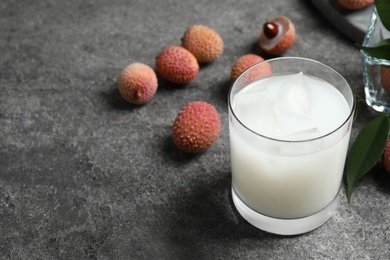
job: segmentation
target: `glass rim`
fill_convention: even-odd
[[[252,65],[242,72],[232,84],[229,90],[228,97],[228,105],[229,109],[234,117],[240,125],[253,134],[260,137],[273,141],[285,143],[301,143],[315,141],[326,137],[331,135],[336,132],[349,122],[355,111],[356,107],[356,100],[355,95],[351,87],[342,75],[338,71],[331,67],[319,61],[308,58],[300,57],[278,57],[269,59],[256,63]],[[302,61],[315,63],[324,67],[335,73],[342,79],[349,88],[351,92],[352,103],[350,109],[349,113],[345,120],[335,129],[323,135],[317,137],[299,140],[286,140],[268,136],[259,133],[251,129],[238,118],[232,106],[232,101],[231,99],[232,91],[234,87],[241,77],[254,67],[259,65],[263,63],[270,62],[279,61],[282,60],[298,60]]]

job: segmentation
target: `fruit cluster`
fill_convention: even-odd
[[[219,33],[209,27],[202,25],[193,25],[186,30],[181,40],[181,46],[173,45],[165,47],[155,59],[156,70],[162,78],[174,84],[186,84],[192,81],[199,73],[199,64],[208,63],[214,61],[223,53],[224,43]],[[187,153],[196,153],[206,150],[219,136],[221,129],[221,121],[218,113],[214,106],[204,101],[195,101],[189,103],[180,110],[173,124],[172,131],[173,141],[180,150]],[[140,63],[132,63],[123,69],[118,78],[118,84],[119,92],[126,101],[136,105],[148,103],[154,96],[158,87],[156,72],[150,66]],[[295,29],[293,23],[286,17],[280,16],[265,23],[260,31],[259,46],[265,52],[272,55],[277,55],[283,53],[293,45],[295,38]],[[245,70],[256,63],[263,62],[264,58],[256,54],[245,54],[237,59],[232,67],[230,79],[233,81]],[[256,72],[256,77],[269,75],[272,71],[268,63],[264,63]]]

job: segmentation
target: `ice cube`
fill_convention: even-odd
[[[323,138],[315,139],[315,138],[322,136],[318,128],[314,127],[309,129],[304,129],[282,137],[281,139],[287,141],[306,141],[304,142],[296,142],[286,143],[280,146],[278,152],[284,155],[289,156],[296,156],[300,155],[309,154],[323,150]]]
[[[237,116],[242,123],[251,130],[263,135],[270,137],[276,137],[280,130],[278,119],[273,105],[269,98],[269,94],[266,88],[262,88],[261,90],[253,91],[247,91],[237,94],[234,99],[234,109]]]
[[[320,136],[320,133],[318,128],[316,127],[311,127],[313,128],[306,129],[302,129],[296,132],[288,134],[288,135],[282,137],[281,139],[285,140],[294,141],[308,140],[316,138]]]
[[[303,72],[301,72],[287,78],[289,79],[282,85],[279,93],[279,97],[277,103],[276,108],[278,112],[283,113],[289,115],[300,117],[310,117],[310,87],[306,84]]]
[[[258,88],[255,90],[250,89],[247,91],[240,92],[234,96],[234,100],[233,107],[240,106],[238,107],[252,105],[267,96],[268,96],[268,89],[265,87],[261,87],[263,88]]]

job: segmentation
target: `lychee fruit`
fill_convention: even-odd
[[[162,50],[160,54],[156,58],[156,70],[160,73],[162,77],[171,82],[177,84],[184,84],[188,83],[194,79],[197,75],[199,71],[199,65],[194,55],[186,49],[180,46],[168,46]]]
[[[390,172],[390,140],[389,138],[385,147],[384,152],[382,156],[382,163],[385,169],[389,174]]]
[[[346,9],[353,10],[358,10],[366,7],[374,3],[374,0],[338,0],[339,4]]]
[[[267,22],[265,22],[260,32],[259,41],[259,45],[262,50],[269,54],[273,55],[277,55],[282,53],[286,51],[291,48],[294,43],[296,34],[295,27],[291,20],[284,16],[279,16]]]
[[[251,66],[257,63],[264,61],[264,58],[258,55],[254,54],[245,54],[237,59],[235,63],[233,65],[231,71],[231,81],[233,81],[237,79],[240,74]],[[271,74],[271,68],[270,63],[266,62],[261,65],[259,65],[247,74],[247,82],[251,82],[255,80]]]
[[[180,150],[187,153],[198,153],[203,151],[210,147],[213,142],[217,139],[221,130],[221,121],[218,113],[214,106],[204,101],[195,101],[189,103],[180,110],[174,122],[172,130],[173,141]]]
[[[381,66],[380,68],[381,84],[386,93],[390,95],[390,66]]]
[[[199,63],[207,63],[213,61],[219,57],[223,53],[224,44],[223,40],[219,34],[213,29],[203,25],[193,25],[186,30],[181,40],[182,42],[182,46],[191,52],[196,58]]]
[[[154,96],[157,90],[158,86],[158,82],[156,74],[154,70],[150,67],[142,63],[132,63],[123,69],[118,79],[118,85],[119,91],[122,97],[127,101],[133,104],[143,104],[151,100]]]

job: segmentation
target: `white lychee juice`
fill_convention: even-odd
[[[340,79],[341,85],[336,87],[325,80],[302,72],[277,74],[273,71],[273,75],[251,82],[238,90],[234,90],[235,83],[229,97],[229,121],[231,152],[233,201],[240,214],[251,223],[261,229],[274,233],[289,235],[303,233],[316,228],[326,222],[331,216],[336,206],[349,142],[354,104],[352,92],[346,82]],[[245,73],[240,77],[243,80]]]

